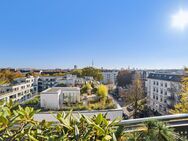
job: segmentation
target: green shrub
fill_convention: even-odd
[[[119,125],[120,120],[116,120],[112,121],[107,120],[105,115],[99,114],[90,118],[80,114],[78,117],[74,116],[71,111],[66,114],[63,112],[58,113],[56,117],[59,123],[56,123],[44,121],[39,122],[34,120],[34,114],[39,112],[30,107],[23,108],[20,106],[15,111],[13,108],[12,102],[0,106],[0,140],[3,141],[132,141],[130,140],[138,141],[142,141],[146,140],[151,141],[175,141],[179,138],[175,132],[171,129],[167,127],[165,123],[154,121],[146,122],[144,127],[144,131],[134,132],[125,133],[125,127]]]

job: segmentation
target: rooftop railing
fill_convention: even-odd
[[[153,117],[143,118],[138,119],[122,120],[119,124],[125,127],[126,127],[126,131],[124,132],[131,132],[136,131],[139,127],[143,127],[144,126],[144,122],[151,120],[163,121],[163,122],[167,123],[168,127],[173,128],[174,128],[175,131],[181,135],[187,137],[188,139],[188,114],[178,114],[174,115],[169,115]]]

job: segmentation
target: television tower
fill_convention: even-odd
[[[92,58],[92,67],[94,67],[94,62]]]

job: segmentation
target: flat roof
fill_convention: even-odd
[[[60,91],[80,91],[80,88],[76,87],[53,87],[51,88],[50,88],[40,93],[44,94],[53,93],[58,93]]]

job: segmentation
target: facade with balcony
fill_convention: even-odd
[[[181,88],[181,83],[180,85],[182,75],[165,74],[157,73],[150,73],[147,79],[146,85],[147,89],[147,104],[149,108],[163,115],[168,114],[169,110],[178,102],[178,93],[180,92]]]
[[[22,103],[23,102],[30,98],[37,93],[37,85],[34,77],[30,76],[31,77],[24,78],[20,78],[16,79],[10,84],[4,85],[0,87],[0,101],[10,102],[8,101],[12,100],[14,102]]]

